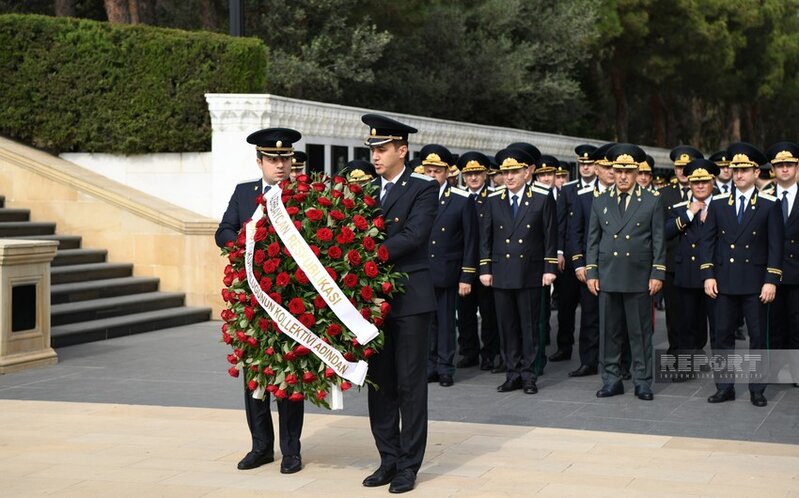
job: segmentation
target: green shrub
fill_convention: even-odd
[[[191,32],[138,25],[118,25],[79,19],[9,14],[0,17],[0,134],[54,152],[104,152],[119,153],[174,152],[210,150],[211,126],[204,93],[259,93],[265,89],[267,50],[262,41],[254,38],[237,38],[206,32]]]

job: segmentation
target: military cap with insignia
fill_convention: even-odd
[[[344,169],[340,171],[339,175],[343,176],[351,183],[361,183],[370,181],[378,176],[373,165],[365,160],[357,159],[348,162]]]
[[[532,164],[534,164],[538,158],[532,156],[523,150],[515,148],[507,148],[500,151],[496,154],[496,160],[499,165],[499,171],[507,171],[519,169],[526,169]]]
[[[553,156],[549,155],[541,155],[538,161],[537,161],[535,173],[536,175],[555,172],[560,164],[559,160]]]
[[[577,160],[582,163],[588,163],[593,162],[592,155],[596,151],[597,147],[589,144],[582,144],[575,147],[574,151],[577,156]]]
[[[693,159],[704,158],[704,155],[697,149],[693,147],[684,145],[681,145],[671,150],[670,154],[670,158],[675,165],[680,166],[684,166]]]
[[[407,165],[414,173],[420,174],[424,174],[424,166],[422,166],[421,162],[421,158],[417,157],[410,160]]]
[[[295,130],[286,128],[267,128],[252,133],[247,137],[246,141],[251,144],[255,145],[258,152],[269,157],[291,157],[294,153],[293,144],[301,139],[301,133]]]
[[[480,172],[487,171],[490,166],[490,162],[487,156],[477,151],[470,151],[463,154],[458,158],[457,165],[460,169],[462,173]]]
[[[537,166],[538,163],[541,156],[540,150],[532,144],[524,142],[516,142],[508,145],[505,149],[518,149],[523,151],[527,153],[533,160],[528,166]],[[498,160],[499,164],[502,162]]]
[[[497,174],[500,172],[498,164],[495,155],[491,156],[486,156],[489,162],[489,168],[487,174],[488,176],[492,176]]]
[[[448,178],[454,178],[458,176],[461,173],[457,166],[453,164],[449,167]]]
[[[701,158],[690,161],[684,168],[684,174],[690,182],[709,181],[714,179],[719,174],[720,170],[719,166],[711,160]]]
[[[645,157],[645,161],[642,161],[639,165],[639,171],[645,173],[652,173],[655,163],[654,158],[647,154]]]
[[[556,176],[567,176],[569,173],[569,165],[567,162],[563,161],[559,161],[556,172],[555,171]]]
[[[728,155],[726,150],[722,150],[712,154],[708,159],[714,162],[721,167],[725,167],[729,165],[730,159]]]
[[[653,181],[653,184],[658,188],[666,185],[666,181],[663,177],[659,176],[656,176]]]
[[[609,149],[606,156],[614,169],[623,169],[638,170],[640,163],[646,161],[646,154],[641,148],[633,144],[621,143],[614,146]]]
[[[294,170],[300,170],[304,169],[306,164],[307,158],[307,154],[302,151],[294,151],[294,154],[292,158],[292,162],[291,169]]]
[[[608,143],[599,147],[592,153],[591,158],[594,162],[598,163],[601,166],[610,166],[610,163],[607,159],[607,152],[614,146],[618,144],[614,143]]]
[[[419,155],[422,166],[431,166],[449,168],[454,162],[451,152],[444,146],[436,144],[429,144],[422,147]]]
[[[362,122],[370,127],[370,133],[364,144],[368,146],[379,146],[396,140],[401,141],[407,141],[409,134],[418,132],[417,129],[390,118],[378,114],[370,113],[362,116]]]
[[[766,164],[759,166],[759,179],[764,180],[768,180],[775,179],[776,175],[770,163],[766,163]]]
[[[751,144],[744,142],[737,142],[730,145],[727,150],[727,154],[730,158],[730,168],[748,168],[753,167],[757,168],[769,162],[766,157],[758,148]]]
[[[771,146],[766,153],[766,157],[773,166],[780,163],[799,163],[799,145],[792,142],[784,141],[783,142],[779,142]]]

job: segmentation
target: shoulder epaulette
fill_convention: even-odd
[[[652,191],[646,190],[648,191],[654,196],[656,197],[661,195],[659,191],[655,190],[650,190]]]
[[[769,194],[762,192],[758,194],[758,198],[763,199],[769,200],[770,201],[775,202],[777,201],[776,197],[773,196]]]
[[[723,194],[719,194],[712,197],[713,200],[717,200],[724,199],[728,198],[731,194],[732,193],[721,193]]]
[[[252,183],[260,182],[262,180],[260,179],[250,179],[238,183],[237,185],[241,185],[245,184]]]
[[[588,193],[590,193],[594,191],[594,187],[592,186],[586,186],[578,191],[578,195],[582,195]]]
[[[498,196],[504,194],[505,190],[505,188],[502,188],[498,189],[488,195],[489,198]]]
[[[579,180],[580,179],[575,179],[565,183],[564,186],[567,185],[569,185],[577,183]]]
[[[548,191],[550,190],[550,187],[540,182],[536,181],[532,183],[531,187],[536,187],[540,188],[545,189]]]
[[[545,188],[541,188],[537,186],[534,186],[530,189],[534,192],[541,194],[546,195],[550,194],[550,190],[549,190]]]
[[[410,176],[415,178],[427,181],[431,181],[434,179],[431,177],[426,175],[420,174],[413,172]]]
[[[454,187],[450,187],[450,192],[457,195],[468,198],[470,194],[467,192],[461,189]]]
[[[689,203],[688,201],[685,201],[672,205],[670,209],[674,209],[680,207],[685,206],[687,207]]]

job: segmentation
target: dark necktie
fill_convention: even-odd
[[[626,193],[621,193],[619,197],[619,207],[620,215],[623,217],[626,211],[626,204],[627,198],[629,194],[625,192]]]
[[[724,192],[722,193],[729,193],[729,186],[728,184],[724,184],[723,187]]]
[[[513,195],[511,199],[512,199],[512,206],[511,204],[513,218],[515,218],[518,210],[518,197],[517,195]]]
[[[470,193],[470,199],[475,202],[476,202],[477,198],[478,198],[478,194],[472,193]]]
[[[782,213],[784,221],[786,223],[789,216],[789,209],[787,196],[788,192],[783,190],[781,202]]]
[[[269,185],[267,184],[264,188],[262,193],[265,194],[271,189],[271,185]]]
[[[742,222],[745,208],[745,201],[746,199],[744,195],[741,195],[739,198],[740,204],[737,215],[737,220],[739,224]]]
[[[387,182],[384,187],[384,191],[383,195],[381,199],[381,207],[384,206],[386,200],[390,192],[390,191],[394,184],[393,182]]]
[[[682,188],[681,191],[681,200],[684,201],[688,199],[688,194],[689,188]]]

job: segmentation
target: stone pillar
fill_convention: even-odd
[[[50,346],[50,263],[55,256],[58,243],[54,241],[45,241],[14,239],[0,239],[0,374],[57,363],[57,354]]]

